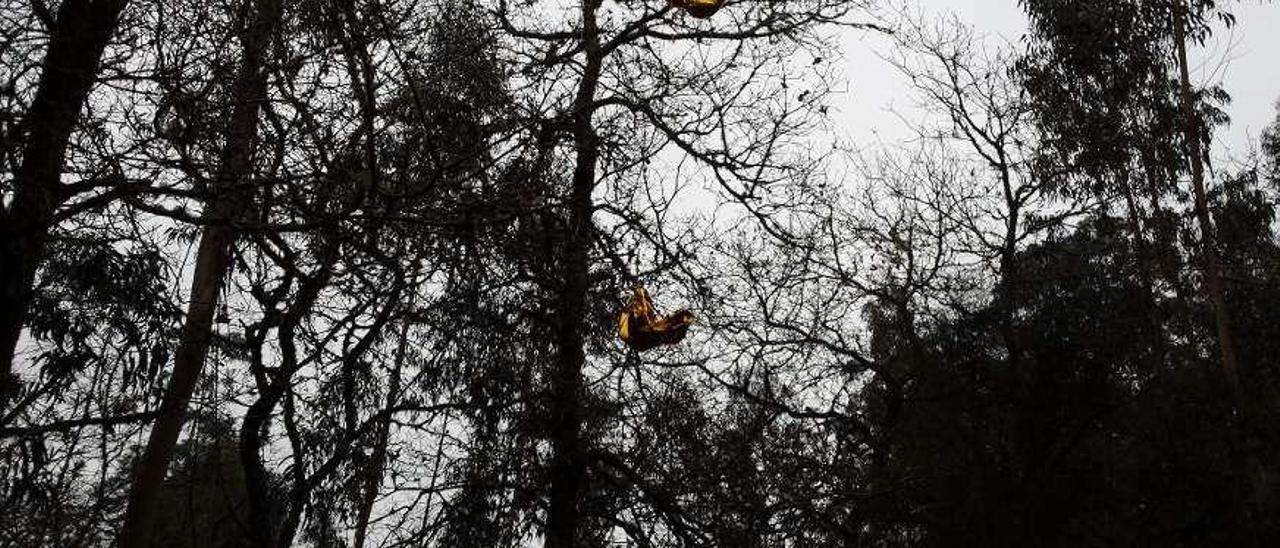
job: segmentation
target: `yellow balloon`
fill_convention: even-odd
[[[696,318],[688,309],[681,309],[665,317],[660,317],[654,308],[647,292],[643,287],[636,285],[631,300],[620,314],[618,332],[621,339],[629,346],[638,351],[647,350],[658,346],[676,344],[682,340]]]

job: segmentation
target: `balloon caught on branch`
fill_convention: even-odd
[[[726,2],[726,0],[668,0],[672,7],[683,10],[693,17],[701,19],[709,18],[717,12]]]
[[[681,309],[662,318],[654,308],[647,292],[643,287],[636,285],[633,290],[633,296],[619,317],[619,336],[628,346],[638,351],[648,350],[659,346],[676,344],[684,338],[695,317],[688,309]]]

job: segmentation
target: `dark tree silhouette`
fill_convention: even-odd
[[[43,2],[36,3],[38,20],[47,30],[49,37],[40,77],[34,96],[14,129],[5,132],[5,144],[21,151],[10,185],[12,197],[0,206],[0,368],[0,405],[7,404],[17,390],[16,379],[12,375],[14,357],[31,299],[36,273],[44,256],[45,243],[59,207],[78,191],[63,184],[62,178],[68,145],[90,92],[97,81],[103,53],[116,30],[117,23],[128,2],[124,0],[68,0],[60,3],[57,14],[50,13]],[[92,180],[79,186],[92,186]]]
[[[382,546],[606,548],[937,546],[1265,546],[1280,530],[1271,508],[1280,471],[1278,171],[1280,130],[1273,121],[1251,157],[1211,165],[1226,90],[1191,81],[1188,55],[1233,22],[1226,2],[1025,0],[1032,32],[1020,43],[984,36],[957,20],[879,3],[838,0],[679,2],[664,0],[246,0],[240,1],[0,0],[0,324],[5,363],[0,420],[0,546]],[[874,33],[886,63],[909,87],[905,140],[849,145],[835,115],[846,78],[837,45]]]

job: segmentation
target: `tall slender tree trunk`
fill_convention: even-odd
[[[43,256],[45,243],[56,209],[67,199],[61,179],[69,140],[99,72],[102,55],[129,0],[63,0],[54,22],[38,88],[21,127],[25,137],[21,160],[14,177],[14,193],[12,201],[7,207],[0,203],[0,368],[0,407],[7,403],[17,385],[12,373],[15,353],[32,295],[34,278]]]
[[[581,403],[583,386],[582,371],[585,361],[583,325],[588,287],[589,254],[593,233],[592,215],[594,207],[592,200],[599,154],[597,138],[592,121],[593,105],[601,71],[603,55],[600,45],[596,14],[602,0],[582,0],[584,50],[586,59],[574,106],[573,139],[576,150],[569,215],[569,225],[556,338],[557,357],[552,382],[552,456],[548,516],[545,531],[545,548],[571,548],[575,546],[581,521],[580,500],[585,489],[587,464],[581,436]]]
[[[257,141],[257,123],[261,104],[266,98],[266,78],[263,68],[266,49],[279,24],[280,0],[255,0],[250,19],[242,34],[242,63],[231,93],[233,107],[226,131],[226,143],[221,155],[217,176],[209,190],[205,217],[210,223],[202,232],[193,275],[190,300],[175,357],[173,373],[145,449],[135,466],[120,544],[123,548],[140,548],[149,546],[154,527],[159,492],[186,416],[187,407],[203,368],[210,340],[213,318],[237,235],[236,223],[249,207],[252,193],[248,183]]]
[[[1015,324],[1016,314],[1015,292],[1018,279],[1017,244],[1022,203],[1015,197],[1011,169],[1004,159],[1003,149],[999,149],[1001,162],[993,166],[998,170],[1005,203],[1005,210],[1007,217],[999,258],[1000,271],[997,291],[1002,302],[1000,309],[1001,314],[1000,321],[1001,336],[1008,354],[1007,358],[1010,370],[1015,371],[1020,368],[1021,349]]]
[[[1239,372],[1229,308],[1226,299],[1217,235],[1209,212],[1205,183],[1200,119],[1196,112],[1194,96],[1190,82],[1186,48],[1186,29],[1187,5],[1180,0],[1179,11],[1174,18],[1177,55],[1184,122],[1183,128],[1187,151],[1191,164],[1195,214],[1201,233],[1201,254],[1208,295],[1214,311],[1222,370],[1231,393],[1238,424],[1237,437],[1242,443],[1246,471],[1250,479],[1255,509],[1263,516],[1269,515],[1270,501],[1270,484],[1267,471],[1260,461],[1257,436],[1250,403],[1244,391]]]
[[[1190,82],[1186,51],[1185,4],[1175,19],[1175,38],[1180,76],[1181,100],[1184,118],[1183,129],[1186,152],[1190,161],[1194,200],[1194,211],[1201,234],[1201,256],[1209,299],[1214,310],[1222,369],[1231,390],[1237,413],[1243,413],[1245,404],[1242,386],[1239,377],[1233,337],[1223,284],[1221,260],[1217,248],[1217,238],[1208,207],[1204,176],[1203,150],[1199,117],[1196,112],[1194,96]]]

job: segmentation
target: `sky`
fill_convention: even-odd
[[[1219,163],[1243,157],[1267,125],[1276,119],[1276,104],[1280,96],[1280,18],[1280,3],[1265,3],[1261,0],[1243,0],[1232,7],[1239,24],[1229,31],[1220,29],[1205,47],[1191,51],[1193,79],[1200,83],[1219,82],[1234,98],[1226,110],[1232,121],[1231,126],[1219,131],[1213,155]],[[842,39],[848,87],[847,93],[833,101],[838,110],[840,131],[846,139],[863,146],[900,141],[910,135],[901,117],[913,118],[911,91],[904,80],[880,55],[889,51],[889,41],[873,33],[851,30]],[[932,17],[953,14],[981,35],[1019,47],[1027,28],[1027,21],[1016,0],[905,0],[910,9]]]

